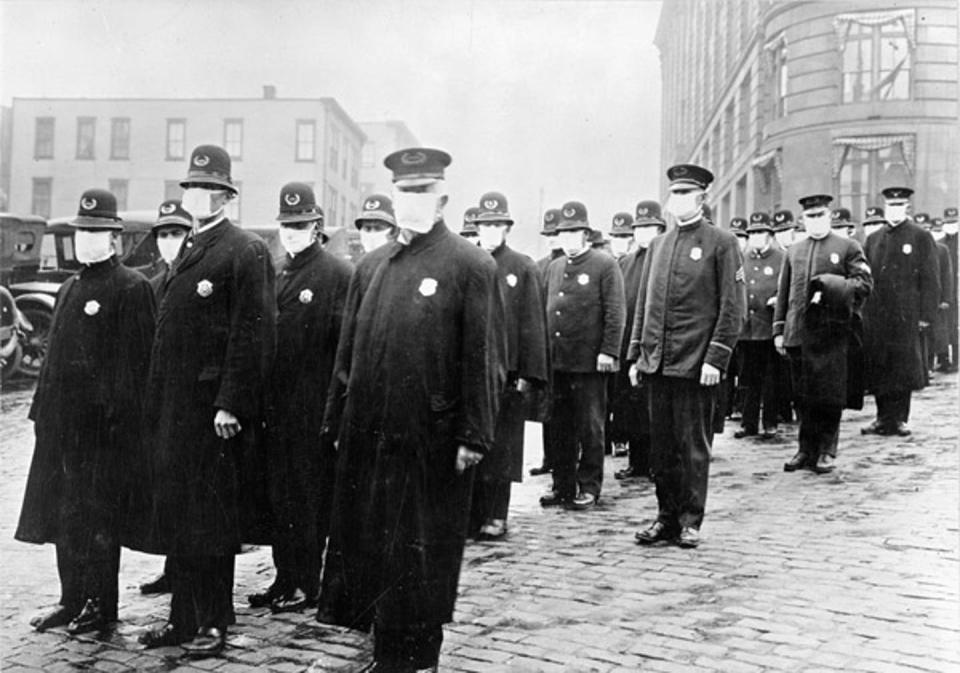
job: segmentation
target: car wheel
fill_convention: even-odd
[[[52,322],[52,311],[44,307],[38,306],[21,307],[21,312],[32,327],[31,331],[25,333],[23,338],[21,359],[18,371],[25,376],[34,377],[38,376],[47,352],[49,333]]]

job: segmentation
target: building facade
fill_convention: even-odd
[[[957,203],[960,189],[960,126],[958,122],[958,4],[950,0],[905,3],[879,0],[821,2],[754,0],[666,0],[657,30],[656,42],[661,55],[663,82],[662,161],[664,168],[679,161],[705,165],[717,175],[709,195],[716,221],[726,226],[732,217],[785,208],[797,211],[797,198],[810,193],[830,193],[859,220],[867,206],[876,204],[884,186],[905,184],[916,189],[915,208],[935,214]]]
[[[382,122],[360,122],[359,125],[366,137],[361,156],[361,195],[365,196],[374,193],[382,193],[389,194],[392,186],[391,174],[383,164],[384,157],[397,150],[421,145],[419,141],[403,121],[389,120]]]
[[[117,197],[120,210],[155,209],[162,200],[180,195],[179,180],[185,176],[191,148],[206,143],[222,145],[232,156],[232,175],[241,195],[229,205],[230,217],[248,226],[266,226],[276,221],[280,187],[291,180],[311,183],[323,207],[328,228],[341,228],[355,217],[361,202],[360,176],[361,150],[366,139],[362,130],[332,98],[300,99],[276,98],[273,87],[264,87],[264,97],[247,99],[92,99],[14,98],[11,106],[8,210],[51,217],[73,214],[81,191],[91,187],[109,188]]]

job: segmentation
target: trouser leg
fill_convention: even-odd
[[[677,497],[680,487],[679,471],[680,471],[679,451],[674,430],[674,420],[672,410],[672,389],[667,378],[660,376],[653,376],[646,379],[644,385],[648,387],[648,395],[651,445],[651,470],[655,484],[658,507],[658,520],[670,529],[679,527]]]
[[[715,386],[701,386],[697,380],[678,379],[675,385],[674,404],[674,423],[681,466],[678,499],[678,519],[681,526],[700,528],[704,515],[707,496],[710,455],[713,437],[712,421],[715,407],[717,390]]]
[[[738,348],[742,356],[742,361],[739,379],[740,385],[744,396],[743,401],[742,424],[743,429],[750,433],[758,432],[761,402],[761,388],[763,377],[763,369],[765,365],[761,348],[759,347],[761,342],[743,341],[738,344]]]
[[[607,375],[596,373],[576,375],[578,380],[574,393],[580,449],[580,453],[576,476],[579,491],[599,497],[601,491],[603,474],[605,440],[604,436],[607,405]]]
[[[498,479],[489,483],[486,492],[486,504],[485,508],[488,519],[503,520],[507,519],[511,495],[512,483],[508,480]]]
[[[386,629],[377,624],[374,628],[374,659],[385,667],[387,671],[404,671],[428,668],[437,665],[443,639],[442,625],[412,626],[406,628]]]
[[[79,613],[83,606],[84,598],[82,586],[82,565],[73,553],[69,545],[56,543],[56,559],[61,588],[61,596],[59,604],[73,613]]]
[[[650,455],[651,449],[650,426],[649,393],[645,385],[639,389],[634,389],[629,410],[629,463],[635,473],[646,475],[650,469]]]
[[[232,599],[235,555],[217,556],[182,556],[177,558],[172,600],[170,621],[179,633],[188,636],[193,635],[200,628],[216,628],[223,630],[235,622]]]
[[[762,404],[762,424],[765,429],[773,429],[777,427],[779,418],[777,376],[778,371],[777,364],[778,355],[771,341],[764,341],[761,351],[763,360],[762,377],[760,384]]]
[[[577,486],[576,473],[579,450],[579,435],[577,427],[576,390],[576,375],[558,372],[554,376],[554,410],[555,450],[551,460],[553,472],[553,487],[561,498],[570,499],[576,497]]]

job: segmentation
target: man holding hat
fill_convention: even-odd
[[[831,232],[830,196],[817,194],[799,199],[809,237],[789,248],[780,274],[773,328],[776,350],[790,358],[799,416],[799,448],[794,457],[784,464],[784,470],[789,472],[807,467],[818,473],[832,472],[835,467],[839,425],[843,408],[862,408],[860,332],[861,328],[860,311],[873,286],[871,271],[859,243]]]
[[[269,606],[273,612],[290,612],[316,605],[323,552],[328,531],[333,484],[335,455],[333,445],[322,436],[323,413],[339,338],[346,294],[353,268],[347,262],[325,252],[321,244],[324,212],[316,202],[313,189],[305,183],[291,182],[281,188],[279,204],[280,241],[287,253],[276,279],[277,345],[275,362],[266,387],[266,458],[273,529],[272,549],[277,578],[265,592],[248,597],[253,607]]]
[[[637,543],[649,544],[676,539],[682,547],[697,547],[705,508],[714,415],[718,385],[730,361],[738,337],[744,311],[742,258],[734,235],[703,218],[703,201],[714,176],[706,168],[682,163],[667,170],[671,191],[666,208],[677,224],[651,242],[641,280],[627,359],[632,362],[631,380],[649,386],[652,462],[659,512],[656,520],[649,528],[636,534]]]
[[[534,391],[544,389],[549,379],[546,330],[540,275],[533,260],[509,247],[507,238],[514,224],[508,209],[507,199],[499,192],[488,192],[481,197],[475,220],[481,248],[492,255],[497,265],[497,275],[505,306],[506,350],[506,386],[501,394],[493,451],[479,464],[474,489],[472,527],[480,539],[499,539],[506,534],[512,482],[522,482],[524,426]]]
[[[452,620],[470,507],[474,468],[494,448],[498,398],[503,386],[504,329],[496,264],[492,257],[449,230],[441,214],[447,200],[443,170],[451,163],[448,153],[430,148],[409,148],[392,153],[383,161],[393,174],[393,203],[399,231],[398,240],[361,258],[350,285],[334,375],[346,384],[338,446],[338,466],[330,544],[325,565],[320,618],[363,631],[373,624],[374,660],[371,671],[408,671],[437,666],[443,636],[442,625]]]
[[[874,274],[875,285],[873,294],[865,309],[866,388],[876,397],[877,419],[860,431],[866,434],[907,436],[912,433],[907,426],[912,391],[924,388],[927,374],[922,348],[923,332],[929,329],[936,319],[940,293],[935,244],[929,233],[912,221],[908,214],[912,189],[905,187],[889,187],[883,190],[886,225],[867,240],[865,253]]]
[[[140,486],[129,477],[141,436],[142,383],[146,375],[154,329],[154,299],[149,283],[142,275],[122,265],[116,258],[116,239],[122,229],[114,195],[100,188],[84,191],[76,218],[70,224],[75,227],[74,250],[81,269],[62,284],[57,296],[46,355],[28,417],[34,421],[36,441],[15,538],[28,543],[55,543],[61,595],[58,607],[30,621],[38,631],[65,625],[70,635],[99,630],[117,619],[121,527],[130,496]]]
[[[649,478],[650,474],[650,435],[649,398],[647,388],[642,385],[634,388],[629,378],[628,367],[623,364],[616,376],[615,395],[611,404],[613,412],[613,423],[611,428],[614,438],[621,438],[629,444],[628,466],[614,473],[615,479]],[[620,362],[625,364],[630,340],[629,327],[633,323],[644,263],[650,244],[655,237],[663,233],[665,227],[660,204],[653,200],[644,200],[637,203],[632,228],[635,249],[618,261],[624,280],[625,304],[625,329],[620,348]]]
[[[557,443],[554,457],[552,489],[539,500],[542,506],[562,505],[572,509],[589,509],[595,505],[600,495],[603,473],[607,403],[607,375],[617,372],[624,324],[624,292],[622,275],[616,261],[610,256],[589,246],[588,239],[590,230],[585,205],[572,200],[562,206],[557,237],[566,257],[554,260],[548,267],[545,292],[547,299],[547,321],[553,377],[553,415]]]
[[[779,274],[783,263],[784,251],[775,243],[772,226],[768,215],[762,212],[752,213],[747,230],[748,252],[743,266],[747,292],[747,314],[738,342],[741,359],[739,382],[744,391],[742,426],[733,436],[740,438],[757,435],[760,429],[759,423],[762,405],[762,439],[776,438],[778,421],[777,374],[778,353],[774,347],[772,326],[774,307],[776,303]]]
[[[146,507],[134,513],[126,544],[135,550],[168,555],[174,570],[169,623],[140,636],[148,648],[182,644],[190,657],[217,655],[224,648],[227,626],[234,622],[232,598],[234,560],[242,539],[240,504],[241,465],[250,459],[255,429],[261,426],[263,386],[274,355],[276,299],[272,258],[262,239],[233,225],[225,216],[224,207],[238,192],[231,179],[231,161],[226,151],[215,145],[200,145],[192,152],[187,177],[181,181],[184,209],[193,216],[194,228],[163,287],[149,374],[147,378],[145,480]]]
[[[355,220],[355,225],[359,231],[361,245],[366,254],[396,239],[397,230],[392,201],[388,196],[381,194],[372,194],[364,199],[360,213]]]

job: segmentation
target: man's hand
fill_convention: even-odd
[[[778,296],[774,295],[767,300],[766,305],[767,306],[775,307],[777,302],[777,297]]]
[[[483,454],[472,450],[465,446],[461,445],[458,449],[455,466],[457,474],[462,474],[465,470],[478,464],[483,459]]]
[[[713,366],[705,362],[701,367],[700,384],[703,386],[710,386],[717,385],[720,381],[720,370]]]
[[[616,358],[602,353],[597,356],[597,371],[601,373],[609,373],[615,371]]]
[[[774,346],[778,353],[782,356],[786,356],[787,352],[784,343],[784,337],[782,334],[774,336]]]
[[[930,323],[922,320],[918,322],[919,330],[922,331],[926,330],[930,327]]]
[[[227,410],[219,409],[216,413],[214,421],[215,432],[220,439],[230,439],[239,434],[242,429],[237,417]]]
[[[948,302],[941,302],[939,305],[939,309],[942,310],[946,310],[950,308],[950,303]]]
[[[531,388],[530,383],[526,379],[521,377],[517,379],[516,386],[516,390],[520,393],[525,393]]]
[[[628,372],[628,377],[630,382],[633,387],[639,387],[640,383],[640,375],[637,363],[634,363],[630,365]]]

